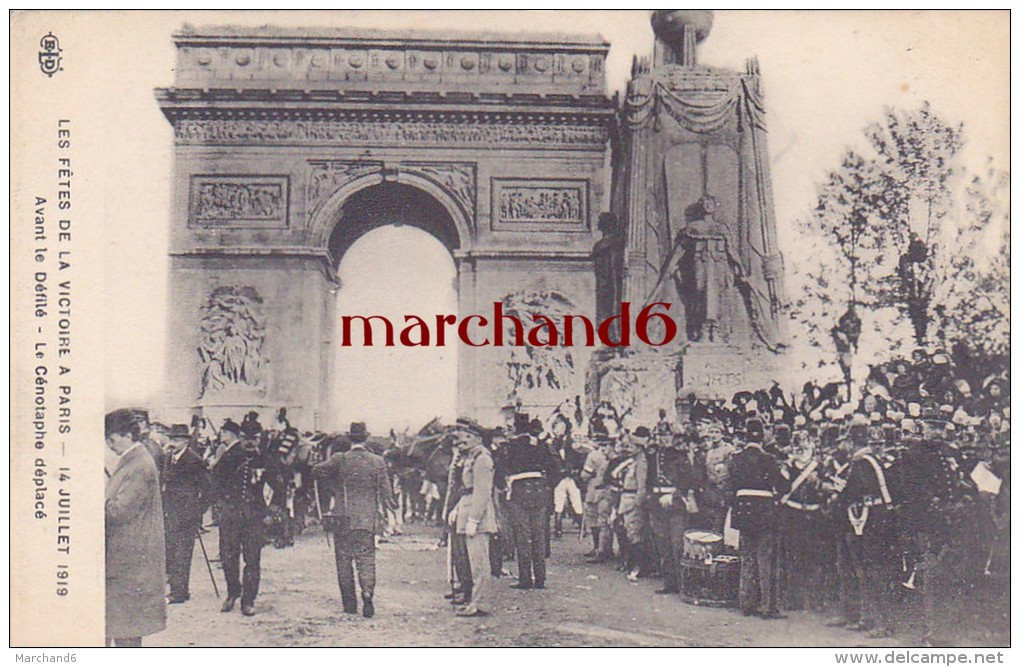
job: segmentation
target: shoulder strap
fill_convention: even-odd
[[[879,463],[871,454],[864,454],[861,458],[869,463],[873,469],[879,485],[881,495],[884,503],[888,505],[892,503],[891,495],[890,495],[882,466]]]
[[[817,468],[818,464],[817,460],[812,460],[798,476],[793,482],[790,489],[780,500],[780,504],[785,504],[807,479],[810,475]]]

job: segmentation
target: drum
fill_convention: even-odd
[[[684,602],[701,606],[731,606],[735,604],[739,591],[739,558],[724,544],[723,536],[713,532],[702,530],[687,530],[684,535],[684,543],[681,564],[681,597]]]

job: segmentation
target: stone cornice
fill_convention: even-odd
[[[351,29],[241,28],[229,26],[213,26],[198,28],[186,27],[172,36],[177,46],[275,46],[299,47],[336,46],[354,48],[404,48],[427,49],[445,48],[460,49],[521,49],[554,51],[567,50],[608,53],[610,44],[600,35],[583,35],[552,33],[501,33],[452,31],[434,32],[418,30],[410,31],[393,31],[369,29]]]

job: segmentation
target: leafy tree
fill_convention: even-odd
[[[985,354],[1008,350],[1008,287],[1009,265],[1008,232],[1008,176],[991,169],[987,175],[967,180],[958,155],[964,144],[963,126],[944,122],[927,103],[912,111],[887,110],[877,122],[865,129],[866,148],[848,151],[820,188],[816,205],[809,218],[801,222],[802,235],[816,243],[793,267],[791,278],[797,298],[792,305],[794,342],[805,344],[821,357],[816,366],[828,366],[838,356],[846,374],[849,363],[847,351],[857,354],[855,342],[839,325],[857,324],[848,312],[860,317],[862,348],[879,361],[909,345],[926,346],[933,338],[947,345],[969,340],[971,348]],[[1005,234],[1005,242],[998,244],[996,255],[986,249]]]
[[[954,233],[953,250],[940,258],[939,271],[943,278],[935,290],[935,307],[939,338],[947,345],[964,344],[970,352],[985,356],[1009,355],[1009,333],[1010,219],[1008,202],[1009,173],[998,170],[990,163],[985,174],[974,176],[968,181],[962,199],[964,203]]]

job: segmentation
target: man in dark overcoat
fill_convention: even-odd
[[[189,583],[192,559],[196,537],[201,527],[203,514],[211,503],[212,486],[204,461],[190,446],[191,439],[188,426],[182,423],[171,427],[162,477],[162,494],[165,531],[167,574],[170,587],[167,603],[178,604],[187,601],[190,597]]]

